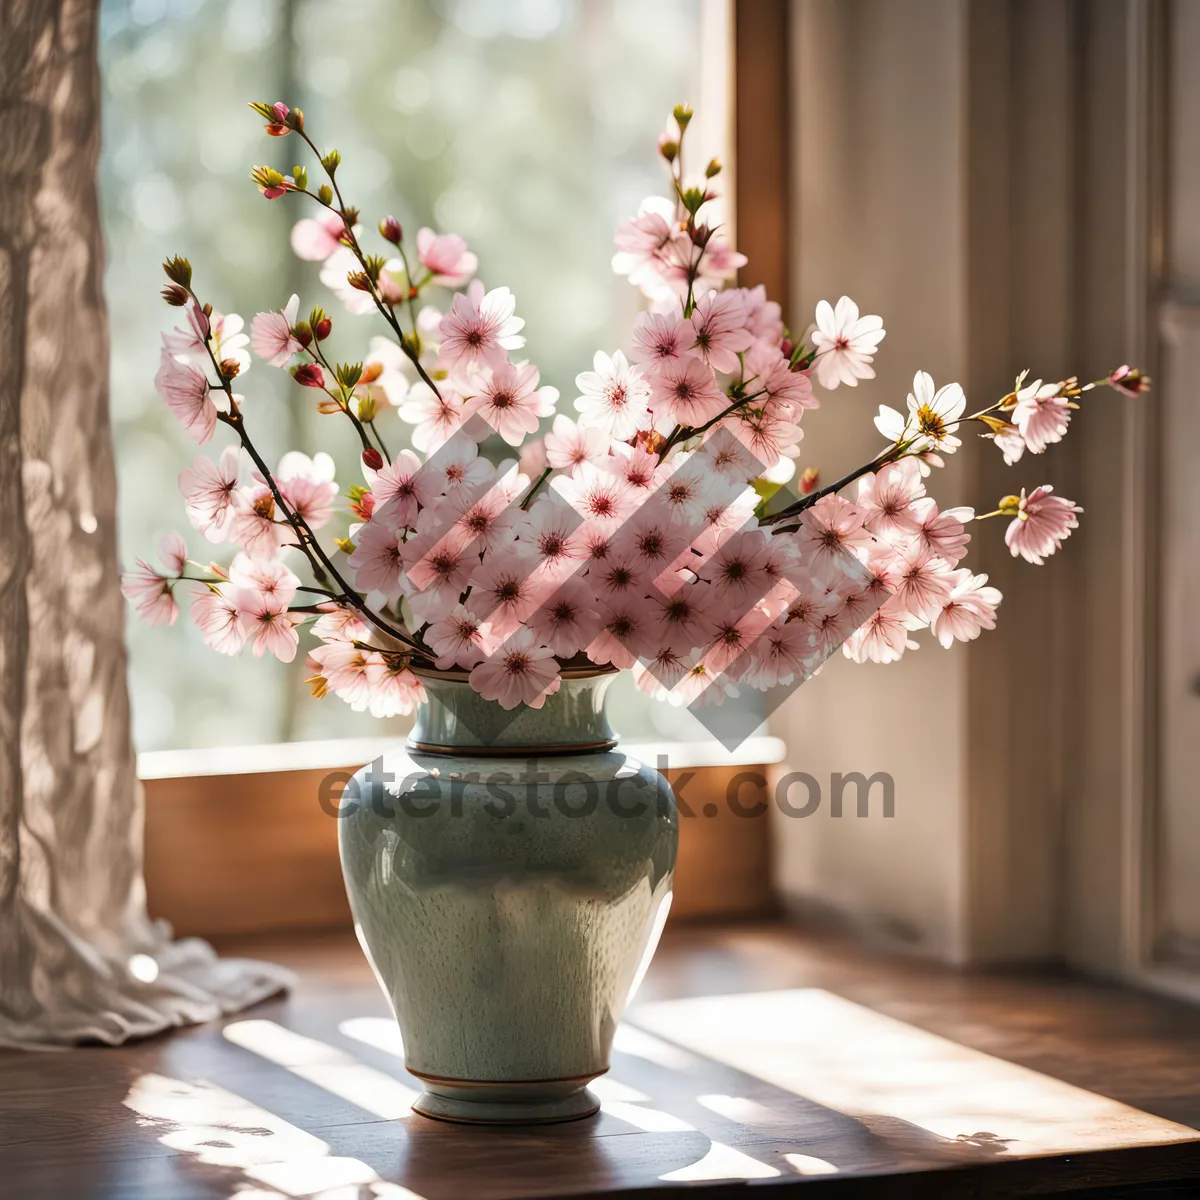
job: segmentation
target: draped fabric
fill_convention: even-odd
[[[0,1044],[35,1047],[98,1039],[111,1044],[233,1011],[287,986],[287,972],[267,964],[219,959],[203,941],[172,942],[169,928],[147,917],[142,874],[142,799],[131,741],[117,558],[114,460],[107,407],[108,331],[102,288],[102,252],[96,192],[100,90],[96,54],[97,0],[4,0],[0,7],[0,162],[5,197],[0,207]]]

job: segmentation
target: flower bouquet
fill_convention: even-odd
[[[411,241],[393,217],[382,218],[374,248],[339,183],[340,154],[318,151],[297,108],[256,102],[268,134],[311,150],[322,181],[260,165],[251,174],[266,199],[312,204],[291,235],[352,320],[370,314],[385,333],[354,357],[334,353],[335,319],[320,305],[301,317],[298,296],[251,321],[219,313],[198,290],[186,258],[169,258],[163,295],[187,320],[164,338],[156,386],[195,442],[206,443],[221,425],[233,435],[216,462],[202,456],[179,477],[189,521],[207,544],[232,544],[232,558],[202,562],[177,533],[163,540],[161,568],[139,561],[124,591],[150,623],[174,622],[180,583],[190,583],[192,617],[214,651],[294,658],[306,629],[312,688],[381,717],[420,709],[408,756],[383,761],[397,787],[364,770],[347,793],[359,801],[339,824],[343,864],[354,913],[404,1029],[409,1069],[426,1080],[420,1111],[460,1120],[560,1120],[595,1110],[584,1084],[606,1067],[613,1026],[666,916],[676,825],[669,789],[654,773],[621,756],[602,712],[603,683],[625,668],[651,696],[701,712],[742,692],[794,688],[838,648],[853,661],[896,662],[924,628],[946,648],[994,626],[1001,593],[962,563],[976,523],[1002,520],[1011,553],[1039,565],[1075,530],[1082,508],[1047,485],[1001,498],[989,511],[940,507],[926,485],[971,429],[993,442],[1009,464],[1058,442],[1097,387],[1137,396],[1149,381],[1127,365],[1091,383],[1018,379],[1005,396],[971,407],[961,386],[918,373],[903,407],[879,407],[880,451],[829,484],[797,465],[804,413],[825,393],[869,379],[885,328],[847,297],[818,303],[812,328],[795,336],[763,289],[729,286],[743,263],[713,216],[720,162],[685,171],[690,108],[676,106],[658,143],[668,188],[617,229],[613,264],[648,300],[624,347],[598,351],[566,402],[521,355],[523,323],[509,288],[485,288],[464,239],[423,227]],[[248,350],[292,379],[360,450],[362,477],[345,490],[345,524],[327,545],[317,534],[333,521],[340,494],[328,454],[286,453],[273,470],[256,447],[242,381],[252,361]],[[522,823],[504,759],[530,759],[525,802],[542,820]],[[657,801],[639,809],[622,790],[649,784]]]

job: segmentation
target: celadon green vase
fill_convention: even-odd
[[[426,1116],[468,1124],[542,1124],[587,1117],[600,1107],[587,1083],[607,1070],[614,1031],[656,948],[669,907],[678,833],[675,799],[660,774],[620,751],[603,706],[613,674],[567,676],[541,709],[503,710],[472,691],[462,671],[423,676],[428,693],[404,753],[384,756],[357,773],[346,787],[339,811],[341,863],[359,940],[400,1024],[407,1067],[425,1086],[413,1109]]]

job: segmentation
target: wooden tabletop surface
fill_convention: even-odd
[[[285,962],[300,973],[297,991],[217,1024],[184,1030],[130,1046],[44,1054],[0,1052],[0,1195],[6,1200],[165,1200],[215,1197],[260,1200],[312,1195],[323,1200],[499,1200],[537,1196],[1006,1196],[1120,1186],[1120,1197],[1155,1181],[1191,1179],[1168,1194],[1200,1196],[1200,1009],[1059,974],[962,974],[776,924],[671,930],[617,1041],[611,1073],[596,1084],[604,1108],[591,1120],[532,1130],[476,1130],[428,1120],[407,1111],[418,1085],[403,1069],[402,1048],[381,996],[350,934],[239,943],[224,950]]]

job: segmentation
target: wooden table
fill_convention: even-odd
[[[405,1073],[384,1003],[349,933],[224,947],[285,962],[300,973],[297,992],[215,1025],[188,1029],[129,1047],[42,1054],[0,1053],[0,1198],[12,1200],[320,1197],[324,1200],[493,1200],[530,1196],[1010,1196],[1051,1192],[1128,1196],[1156,1181],[1191,1181],[1144,1193],[1200,1196],[1200,1011],[1170,1001],[1056,974],[965,974],[913,961],[886,957],[836,939],[762,924],[671,931],[618,1041],[598,1118],[528,1131],[477,1130],[433,1122],[407,1111],[417,1083]]]

